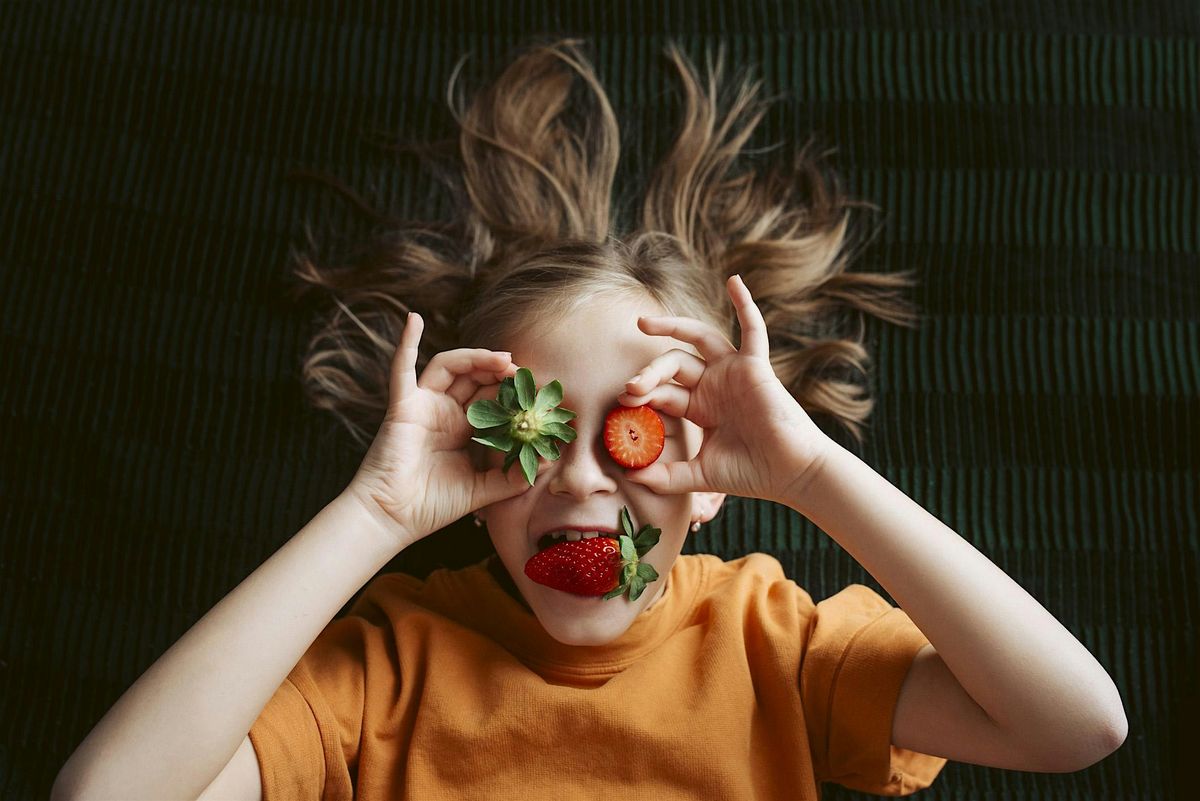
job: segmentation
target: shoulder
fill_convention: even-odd
[[[709,588],[729,591],[771,588],[778,590],[798,591],[807,597],[806,593],[786,575],[782,565],[774,555],[761,552],[753,552],[729,561],[713,554],[698,554],[678,557],[682,559],[694,559],[703,570]]]
[[[820,626],[822,633],[836,631],[841,635],[873,623],[891,625],[902,625],[907,616],[871,588],[862,584],[851,584],[818,602],[803,588],[786,575],[782,565],[774,555],[756,551],[728,561],[714,554],[681,555],[678,559],[685,575],[695,578],[699,590],[697,603],[707,600],[728,607],[739,604],[776,619],[782,624],[810,629]]]
[[[677,559],[678,563],[686,567],[689,572],[702,572],[709,584],[714,586],[730,582],[744,582],[788,580],[778,559],[770,554],[759,552],[753,552],[731,560],[726,560],[714,554],[701,553],[680,555]]]
[[[816,603],[813,611],[827,620],[844,620],[848,626],[861,626],[893,612],[901,616],[905,613],[873,589],[863,584],[854,583],[847,586],[830,596]]]
[[[426,581],[401,572],[379,573],[359,590],[350,603],[342,617],[361,618],[371,625],[384,626],[394,622],[396,618],[407,613],[424,609],[423,599],[426,594]]]
[[[728,561],[714,554],[680,555],[676,569],[682,569],[685,575],[695,576],[698,591],[696,601],[698,606],[708,605],[738,615],[738,608],[751,613],[758,617],[767,616],[778,619],[781,624],[793,626],[798,623],[798,617],[813,606],[809,594],[785,574],[783,567],[777,558],[767,553],[754,552]]]

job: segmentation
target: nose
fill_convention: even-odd
[[[610,458],[598,432],[586,435],[581,430],[579,436],[571,443],[560,448],[561,457],[554,462],[549,471],[548,492],[557,495],[568,495],[582,500],[597,492],[615,492],[617,488],[616,471],[620,469]]]

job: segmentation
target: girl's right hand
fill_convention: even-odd
[[[530,487],[521,470],[496,468],[477,470],[467,449],[473,430],[466,418],[466,408],[480,389],[497,384],[517,371],[510,354],[482,349],[461,348],[437,353],[429,362],[418,380],[414,372],[424,320],[414,311],[408,317],[391,364],[388,407],[383,422],[347,490],[379,521],[389,542],[402,549],[483,506],[519,495]]]

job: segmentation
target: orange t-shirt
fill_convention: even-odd
[[[818,799],[820,781],[883,795],[904,795],[930,785],[947,761],[890,745],[891,722],[899,690],[916,652],[928,641],[905,614],[864,585],[852,585],[819,603],[786,576],[774,556],[754,553],[728,562],[708,553],[677,556],[662,596],[615,641],[603,646],[567,646],[550,637],[530,612],[502,588],[483,561],[459,570],[437,569],[424,581],[397,572],[374,577],[345,616],[331,621],[271,698],[249,732],[262,772],[264,801],[315,799],[595,799],[627,796],[661,799],[729,798]]]

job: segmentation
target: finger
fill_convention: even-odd
[[[729,277],[726,285],[736,310],[741,331],[740,354],[769,360],[768,332],[765,321],[749,290],[739,274]]]
[[[415,393],[417,386],[415,371],[419,343],[423,329],[423,319],[417,312],[410,312],[407,318],[398,344],[393,356],[390,371],[391,378],[389,388],[389,406],[397,403]]]
[[[655,463],[645,468],[627,471],[625,477],[634,482],[647,487],[658,494],[677,494],[689,492],[705,491],[709,488],[699,464],[693,461],[677,461],[666,463]]]
[[[496,371],[475,370],[468,374],[457,376],[445,393],[452,398],[461,406],[469,406],[468,402],[478,393],[490,386],[498,385],[504,378],[515,375],[518,367],[510,362],[506,368]]]
[[[647,334],[669,336],[694,345],[706,362],[713,362],[726,355],[737,352],[732,343],[712,326],[692,318],[667,316],[638,317],[639,328]]]
[[[416,384],[421,388],[436,392],[446,392],[458,376],[470,373],[477,370],[490,373],[504,369],[511,361],[510,354],[479,348],[462,348],[439,353],[432,358]]]
[[[506,471],[501,467],[493,467],[475,474],[472,500],[473,510],[516,496],[532,487],[517,462]],[[535,484],[551,466],[551,462],[539,456],[535,478]]]
[[[626,382],[626,391],[632,394],[640,394],[648,391],[662,383],[673,380],[687,387],[695,387],[699,381],[707,364],[695,355],[680,349],[674,349],[660,355],[647,364],[636,378]]]
[[[506,472],[498,466],[475,474],[471,502],[473,510],[513,497],[531,488],[519,465],[514,465]]]
[[[625,393],[618,394],[618,400],[623,406],[634,407],[646,405],[676,417],[686,418],[691,398],[691,392],[688,388],[675,384],[664,384],[642,395],[632,395]]]

